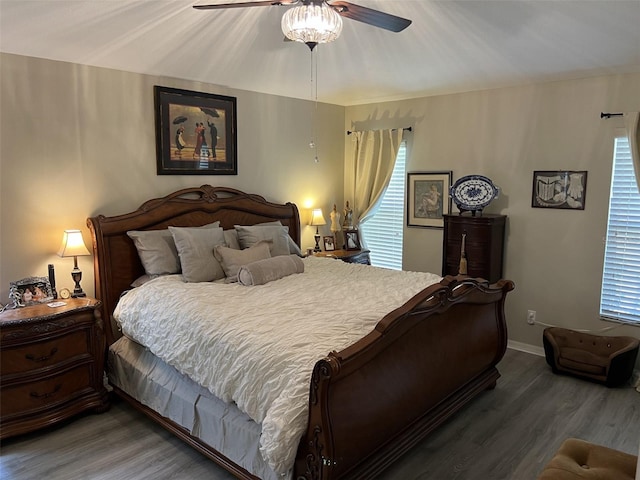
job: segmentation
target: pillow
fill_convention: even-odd
[[[289,248],[289,253],[297,255],[300,257],[304,257],[299,247],[291,237],[290,235],[287,235],[288,244]],[[278,225],[282,226],[282,223],[278,220],[275,221],[259,223],[254,226],[259,226]],[[287,228],[289,227],[284,227]],[[287,232],[288,234],[288,229]]]
[[[304,263],[297,255],[283,255],[256,261],[240,267],[238,273],[238,283],[246,286],[257,285],[262,285],[272,281],[277,280],[292,274],[304,272]]]
[[[127,234],[133,241],[146,274],[151,275],[174,274],[180,272],[181,268],[178,253],[171,232],[167,229],[161,230],[133,231],[128,231]],[[218,228],[221,222],[217,221],[197,228]]]
[[[219,245],[214,250],[214,254],[216,258],[221,264],[225,274],[230,282],[237,281],[237,276],[239,268],[244,265],[260,260],[270,258],[271,256],[269,248],[269,244],[265,241],[261,241],[250,247],[243,250],[238,250]]]
[[[184,281],[189,283],[200,282],[206,282],[224,278],[224,272],[220,264],[216,259],[213,253],[214,248],[219,245],[225,245],[224,233],[222,228],[194,228],[168,227],[173,237],[180,261]]]
[[[288,227],[277,225],[263,225],[245,226],[235,225],[235,229],[238,233],[240,248],[245,249],[250,247],[261,241],[266,241],[270,242],[269,248],[271,256],[286,255],[290,254],[288,239]]]
[[[239,242],[238,234],[235,229],[227,229],[229,230],[224,230],[224,234],[226,246],[237,250],[241,249]]]
[[[163,230],[137,231],[128,231],[127,234],[133,241],[146,274],[151,275],[174,274],[180,272],[180,264],[177,250],[170,231],[167,229]]]

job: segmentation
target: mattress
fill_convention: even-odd
[[[438,275],[421,272],[404,272],[342,262],[332,259],[309,257],[304,259],[304,272],[261,285],[248,287],[237,284],[215,283],[184,283],[179,275],[170,275],[155,279],[125,295],[120,301],[114,313],[123,333],[148,348],[155,355],[224,401],[235,404],[261,427],[260,451],[270,469],[280,474],[288,474],[293,467],[296,449],[307,423],[309,385],[314,364],[333,350],[341,351],[369,333],[383,316],[403,304],[421,290],[441,279]]]
[[[155,356],[147,349],[123,336],[110,347],[108,355],[109,382],[141,403],[184,428],[194,436],[199,438],[238,465],[264,480],[287,480],[292,475],[277,475],[264,461],[259,451],[261,427],[239,410],[235,404],[223,402],[205,388],[200,386]]]

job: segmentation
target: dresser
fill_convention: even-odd
[[[327,251],[314,253],[315,256],[322,257],[335,258],[343,261],[347,263],[357,263],[361,264],[370,265],[371,264],[370,257],[370,251],[365,249],[363,250],[341,250]]]
[[[469,213],[460,215],[444,215],[443,254],[442,269],[443,275],[458,275],[461,255],[462,237],[465,233],[465,250],[467,262],[467,274],[472,277],[480,277],[488,280],[493,283],[502,278],[503,266],[503,258],[506,215],[485,214],[473,216]]]
[[[6,311],[0,314],[0,438],[5,438],[45,427],[89,409],[99,412],[109,408],[108,394],[103,384],[105,348],[102,320],[99,313],[100,301],[89,298],[71,298],[64,300],[65,305],[56,307],[40,304]]]

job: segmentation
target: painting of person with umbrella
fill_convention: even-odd
[[[207,123],[209,127],[211,140],[210,148],[213,153],[213,159],[215,160],[217,157],[216,152],[216,148],[218,140],[217,129],[214,123],[207,118]],[[219,118],[218,112],[214,109],[205,108],[201,107],[200,110],[208,116]]]
[[[176,131],[175,136],[175,140],[176,154],[180,159],[182,156],[182,150],[186,147],[186,143],[183,136],[185,129],[183,123],[187,121],[187,117],[183,116],[179,116],[174,119],[172,123],[175,125],[179,125]]]

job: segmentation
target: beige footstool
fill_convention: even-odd
[[[638,457],[632,455],[577,439],[570,438],[565,440],[555,455],[540,474],[537,480],[577,480],[581,479],[608,480],[635,480]]]

